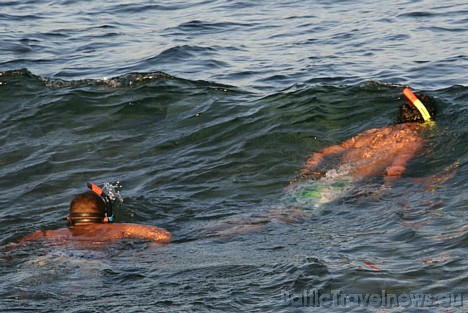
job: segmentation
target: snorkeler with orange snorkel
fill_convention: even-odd
[[[69,215],[67,219],[70,227],[54,230],[36,231],[26,236],[20,240],[20,243],[39,240],[48,238],[53,240],[55,244],[67,244],[69,243],[98,245],[125,238],[146,239],[158,243],[170,243],[172,236],[167,230],[153,226],[128,223],[114,223],[114,214],[112,206],[112,199],[98,186],[94,184],[88,183],[88,187],[92,190],[80,194],[74,197],[70,204]]]

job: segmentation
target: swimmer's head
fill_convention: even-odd
[[[71,225],[82,224],[98,223],[102,223],[106,222],[106,204],[103,198],[94,192],[92,191],[88,191],[74,197],[70,204],[70,213],[68,217],[68,220]]]
[[[397,123],[419,122],[423,123],[425,121],[421,113],[409,100],[405,99],[404,104],[400,108],[397,117]],[[430,97],[422,94],[418,94],[416,95],[423,104],[430,115],[431,120],[435,120],[434,119],[436,113],[436,109],[434,100]]]

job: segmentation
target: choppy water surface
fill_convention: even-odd
[[[466,217],[468,88],[466,79],[467,59],[468,5],[463,1],[303,1],[248,2],[234,1],[132,1],[47,1],[0,1],[0,144],[0,237],[1,249],[0,307],[2,312],[132,312],[243,311],[247,312],[424,311],[458,312],[467,308],[465,302],[468,265],[466,259],[467,234]],[[289,181],[297,175],[307,155],[374,127],[384,127],[394,121],[404,84],[435,98],[438,106],[437,126],[426,134],[430,146],[411,163],[405,176],[391,188],[382,188],[378,181],[301,216],[285,223],[284,198]],[[164,247],[141,241],[126,240],[94,249],[31,244],[10,251],[4,246],[37,229],[62,228],[71,196],[84,190],[86,181],[101,183],[119,180],[124,203],[117,209],[120,221],[161,226],[173,232],[174,242]],[[402,300],[399,306],[352,305],[313,308],[301,299],[316,290],[323,296],[333,293],[358,294],[434,295],[424,308]],[[420,178],[432,177],[429,186]]]

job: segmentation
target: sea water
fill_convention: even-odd
[[[457,295],[466,295],[467,275],[466,177],[468,116],[467,57],[468,7],[466,1],[255,1],[0,1],[0,244],[0,312],[264,312],[317,311],[460,312],[467,306]],[[300,220],[268,221],[288,192],[288,186],[312,152],[347,139],[368,129],[393,124],[406,85],[435,98],[438,109],[435,130],[429,135],[426,150],[411,161],[404,176],[390,189],[375,188],[335,199]],[[36,242],[12,250],[10,245],[34,230],[65,227],[69,202],[75,194],[86,191],[86,182],[101,184],[120,180],[123,203],[116,207],[118,221],[166,227],[173,235],[173,243],[161,246],[142,241],[125,240],[94,250]],[[395,306],[376,307],[365,302],[343,306],[329,298],[339,290],[341,295],[396,295],[401,301]],[[313,308],[301,298],[316,289],[325,301]],[[420,307],[404,295],[430,295],[437,300]],[[458,164],[449,176],[444,174],[452,164]],[[214,225],[223,225],[217,231],[207,232]],[[447,294],[452,303],[441,302]]]

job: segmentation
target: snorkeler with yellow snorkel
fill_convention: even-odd
[[[406,99],[398,111],[396,123],[387,127],[371,129],[357,135],[341,143],[327,147],[313,153],[306,161],[298,176],[294,178],[286,189],[277,206],[264,217],[252,218],[240,218],[236,221],[229,221],[219,222],[206,229],[214,235],[222,235],[229,236],[256,230],[268,222],[276,220],[288,222],[300,220],[310,211],[328,203],[348,196],[362,184],[366,189],[374,183],[388,187],[406,172],[409,161],[421,152],[427,144],[424,133],[432,129],[436,112],[434,101],[430,97],[423,95],[416,96],[409,88],[403,88],[403,94]],[[442,179],[448,179],[455,170],[457,163],[444,172]],[[432,177],[427,177],[428,182]]]
[[[401,106],[397,115],[397,122],[389,127],[370,129],[341,143],[324,148],[312,154],[307,160],[299,175],[291,181],[291,185],[288,189],[284,198],[296,208],[301,209],[317,207],[342,197],[352,190],[356,182],[369,182],[382,177],[386,185],[398,179],[406,170],[408,162],[423,149],[426,144],[423,134],[433,124],[436,110],[432,99],[420,94],[422,101],[407,87],[403,89],[403,94],[407,100]]]

